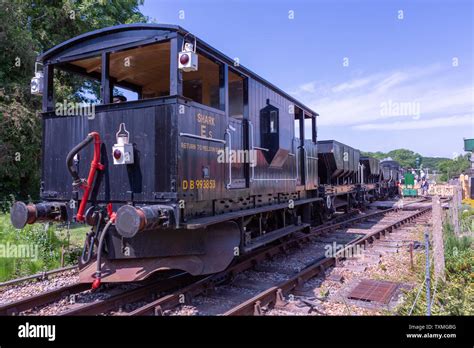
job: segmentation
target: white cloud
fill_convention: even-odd
[[[356,129],[369,129],[392,130],[394,126],[400,129],[417,129],[449,126],[452,122],[459,121],[466,125],[468,118],[472,120],[474,100],[474,89],[472,80],[461,71],[451,67],[442,67],[439,63],[422,67],[418,67],[362,76],[341,83],[315,82],[309,82],[300,86],[293,94],[321,115],[318,121],[320,125],[343,126],[351,126]],[[416,108],[395,108],[388,112],[385,107],[389,102],[391,106],[416,105]],[[416,114],[402,113],[397,110],[417,110]],[[398,120],[403,116],[405,120]]]
[[[386,123],[371,123],[354,126],[353,128],[359,130],[387,130],[391,131],[398,130],[414,130],[419,129],[442,128],[456,126],[454,127],[465,126],[469,126],[474,127],[474,119],[472,115],[469,114],[465,115],[461,115],[430,119],[423,119],[408,121],[401,121]]]
[[[369,83],[370,83],[372,79],[370,77],[368,78],[357,79],[347,82],[345,82],[336,86],[332,88],[332,91],[336,93],[341,92],[342,92],[365,86]]]
[[[315,87],[315,83],[313,82],[308,83],[304,84],[299,87],[301,91],[302,91],[310,93],[315,93],[316,91]]]

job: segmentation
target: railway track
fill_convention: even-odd
[[[20,299],[0,306],[0,315],[47,315],[51,314],[58,315],[96,315],[121,306],[131,300],[138,299],[168,291],[178,286],[182,286],[197,278],[184,273],[160,279],[151,278],[140,283],[114,284],[108,284],[103,287],[101,291],[92,291],[90,284],[84,283],[75,283],[40,293],[36,295]],[[54,310],[48,312],[48,307],[58,307]]]
[[[179,274],[165,279],[151,280],[139,285],[111,286],[92,295],[89,284],[73,284],[0,306],[0,315],[31,314],[82,315],[160,315],[166,312],[180,314],[178,308],[190,303],[193,298],[205,298],[206,294],[227,287],[238,286],[235,280],[245,273],[254,272],[259,267],[264,269],[266,264],[279,255],[289,255],[296,250],[301,250],[320,243],[328,233],[365,223],[373,223],[376,219],[396,214],[398,208],[390,208],[356,216],[352,212],[326,224],[312,228],[309,233],[299,233],[291,238],[284,239],[281,243],[256,251],[221,273],[204,277],[193,277],[187,274]],[[318,253],[313,253],[312,259],[301,265],[299,271],[280,274],[276,271],[272,273],[278,275],[272,285],[263,291],[244,291],[246,299],[239,304],[225,310],[210,310],[208,314],[223,314],[230,315],[258,313],[258,306],[277,303],[292,289],[301,285],[304,280],[313,277],[324,268],[330,267],[338,258],[313,257]],[[344,240],[344,250],[362,243],[371,243],[373,239],[415,218],[429,209],[412,212],[401,211],[406,215],[398,221],[389,222],[379,230],[373,231],[368,235]],[[198,314],[206,314],[206,310],[201,310]],[[51,306],[53,310],[42,310]],[[335,240],[332,234],[328,239]]]
[[[0,306],[0,315],[15,315],[23,312],[61,299],[62,298],[79,293],[86,290],[90,288],[89,284],[78,283],[74,283],[65,287],[61,287],[51,290],[29,297],[17,300],[4,305]]]
[[[19,278],[17,278],[4,282],[0,282],[0,288],[11,286],[19,284],[30,281],[38,281],[45,280],[52,276],[55,276],[59,274],[77,269],[78,265],[71,265],[73,266],[69,266],[51,270]]]
[[[310,234],[292,239],[261,254],[252,259],[234,266],[221,274],[207,277],[180,290],[149,303],[126,314],[131,316],[142,315],[158,315],[162,314],[179,315],[195,314],[202,315],[245,315],[260,314],[262,307],[270,305],[283,305],[284,297],[321,272],[337,263],[343,253],[357,245],[367,245],[402,225],[412,222],[418,217],[429,211],[430,207],[417,211],[402,211],[404,216],[397,218],[396,209],[389,209],[350,219],[347,221],[322,228],[314,228]],[[373,228],[367,230],[367,234],[355,238],[347,236],[343,247],[335,257],[324,257],[324,250],[321,246],[334,241],[334,234],[339,229],[373,223],[374,219],[385,215],[388,219],[381,219],[382,223]],[[299,255],[295,252],[289,253],[291,247],[304,251],[305,255],[314,254],[303,262],[292,262],[295,267],[285,267],[285,263],[278,261],[272,262],[271,258],[281,253],[278,249],[298,260]],[[179,308],[191,304],[192,310]],[[327,236],[328,232],[332,232],[331,236]],[[286,258],[286,265],[290,262]]]
[[[173,277],[165,282],[161,281],[153,282],[131,290],[113,291],[114,285],[109,286],[112,288],[110,295],[106,290],[106,296],[99,297],[93,301],[84,303],[76,302],[80,298],[80,294],[90,290],[90,284],[74,283],[10,302],[6,304],[0,305],[0,315],[15,315],[29,313],[37,314],[35,309],[43,307],[54,303],[63,300],[65,310],[60,312],[59,315],[96,315],[120,307],[130,301],[136,301],[148,296],[156,296],[164,291],[168,291],[174,287],[183,286],[197,278],[187,275],[180,277]],[[78,266],[71,266],[12,280],[1,284],[4,286],[11,286],[32,280],[46,280],[48,277],[72,270],[76,269]],[[328,226],[351,217],[358,213],[357,209],[342,216],[337,217],[324,226]]]
[[[368,231],[366,235],[360,238],[356,238],[344,246],[342,250],[338,251],[336,257],[325,257],[315,262],[294,275],[289,279],[281,282],[260,292],[251,298],[237,305],[226,311],[223,315],[227,316],[236,315],[262,315],[262,307],[272,305],[275,307],[284,307],[286,304],[285,297],[291,294],[292,291],[301,289],[306,282],[312,278],[324,272],[328,268],[337,264],[340,255],[347,253],[351,254],[352,250],[359,245],[363,245],[365,248],[376,240],[385,237],[386,234],[390,233],[397,228],[413,220],[429,211],[429,208],[425,208],[410,215],[397,220],[390,224],[381,228],[377,227]]]

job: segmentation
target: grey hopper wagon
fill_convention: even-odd
[[[380,162],[380,165],[383,176],[383,180],[386,181],[398,181],[401,177],[401,168],[400,163],[391,159],[385,159]]]
[[[363,183],[369,183],[378,182],[380,175],[380,161],[377,159],[372,157],[366,156],[361,156],[360,158],[360,162],[363,166],[362,173]]]
[[[358,158],[360,153],[356,150],[349,146],[334,140],[325,140],[323,141],[318,141],[318,153],[319,163],[318,167],[320,178],[320,184],[341,184],[348,181],[348,179],[357,176],[359,162]]]

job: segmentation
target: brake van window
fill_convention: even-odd
[[[137,98],[144,99],[166,96],[170,95],[170,41],[159,43],[117,52],[109,54],[109,65],[110,83],[115,87],[120,89],[120,94],[133,99]],[[113,93],[117,93],[116,89]]]
[[[220,78],[223,68],[221,64],[219,64],[203,55],[198,52],[198,70],[196,71],[182,73],[183,79],[183,95],[188,98],[189,98],[198,103],[218,109],[224,110],[224,106],[220,99]]]

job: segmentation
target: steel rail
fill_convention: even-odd
[[[94,315],[109,311],[119,306],[123,303],[138,300],[145,297],[151,293],[157,293],[161,291],[169,291],[175,286],[186,285],[192,280],[197,278],[188,276],[190,279],[183,279],[181,285],[174,281],[170,282],[169,285],[154,283],[135,289],[114,295],[107,299],[101,300],[72,308],[61,313],[58,315]],[[0,306],[0,315],[15,315],[21,312],[33,309],[37,307],[49,304],[69,295],[76,294],[86,290],[90,289],[90,284],[84,283],[75,283],[70,285],[51,290],[29,297],[20,299]],[[10,281],[10,284],[20,283],[27,280],[37,279],[45,279],[50,275],[75,269],[78,266],[71,266],[62,268]],[[333,224],[330,222],[324,225],[324,226]],[[354,211],[349,214],[354,214]],[[249,254],[254,256],[254,253]]]
[[[356,246],[362,244],[366,246],[387,233],[391,232],[405,223],[414,221],[415,219],[431,210],[430,206],[414,213],[407,217],[398,220],[371,233],[348,243],[333,257],[322,259],[307,267],[300,272],[296,274],[288,280],[265,290],[244,302],[225,312],[223,316],[248,315],[256,315],[261,314],[261,307],[273,304],[278,307],[284,306],[284,296],[288,294],[293,290],[301,286],[310,279],[337,263],[340,255],[344,255],[347,251],[351,250]]]
[[[74,283],[67,286],[61,287],[37,294],[30,297],[26,297],[0,306],[0,315],[14,315],[27,310],[33,309],[36,307],[48,304],[56,301],[66,296],[74,294],[90,289],[90,284],[84,283]]]
[[[359,216],[353,217],[354,211],[339,217],[322,225],[314,227],[306,234],[296,236],[277,245],[268,246],[253,252],[223,272],[205,277],[194,277],[187,275],[182,279],[177,276],[163,280],[150,283],[137,288],[119,293],[105,299],[71,308],[58,315],[97,315],[118,308],[123,304],[140,300],[152,294],[169,291],[174,292],[158,299],[125,315],[159,314],[166,308],[171,308],[183,303],[183,300],[198,294],[216,285],[232,278],[237,274],[251,268],[258,263],[281,253],[286,253],[290,247],[308,242],[321,234],[349,226],[359,222],[400,209],[394,207]],[[0,306],[0,315],[12,315],[57,301],[65,296],[75,294],[90,289],[90,283],[75,283],[67,286],[51,290],[26,298],[22,299]],[[9,281],[13,284],[27,280],[54,274],[74,269],[78,266],[72,266]],[[173,290],[182,286],[186,286],[178,291]],[[406,206],[419,201],[403,205]],[[391,228],[384,225],[384,229]],[[345,220],[336,222],[341,219]]]
[[[39,273],[36,274],[10,280],[5,282],[1,282],[0,284],[0,288],[8,286],[14,285],[30,280],[43,280],[48,279],[49,276],[60,273],[72,270],[77,269],[78,265],[72,265],[74,266],[69,266],[56,269]]]
[[[101,314],[116,309],[120,310],[121,306],[128,303],[140,300],[158,293],[172,290],[178,287],[189,284],[190,282],[195,281],[196,277],[184,273],[177,276],[170,278],[158,280],[131,290],[127,290],[111,296],[111,297],[93,302],[79,305],[59,313],[58,316],[72,316],[95,315]]]
[[[354,217],[342,222],[315,227],[307,234],[293,238],[275,246],[268,247],[252,256],[240,262],[220,273],[208,276],[179,290],[158,299],[124,315],[134,316],[143,315],[153,315],[163,313],[163,311],[173,308],[181,304],[188,303],[191,298],[202,293],[227,280],[231,279],[240,273],[252,268],[257,264],[278,254],[285,253],[293,245],[301,245],[301,243],[308,242],[323,233],[346,227],[355,223],[363,221],[373,217],[386,214],[398,210],[397,208],[389,208],[361,216]],[[389,226],[385,226],[383,230],[391,228]]]

